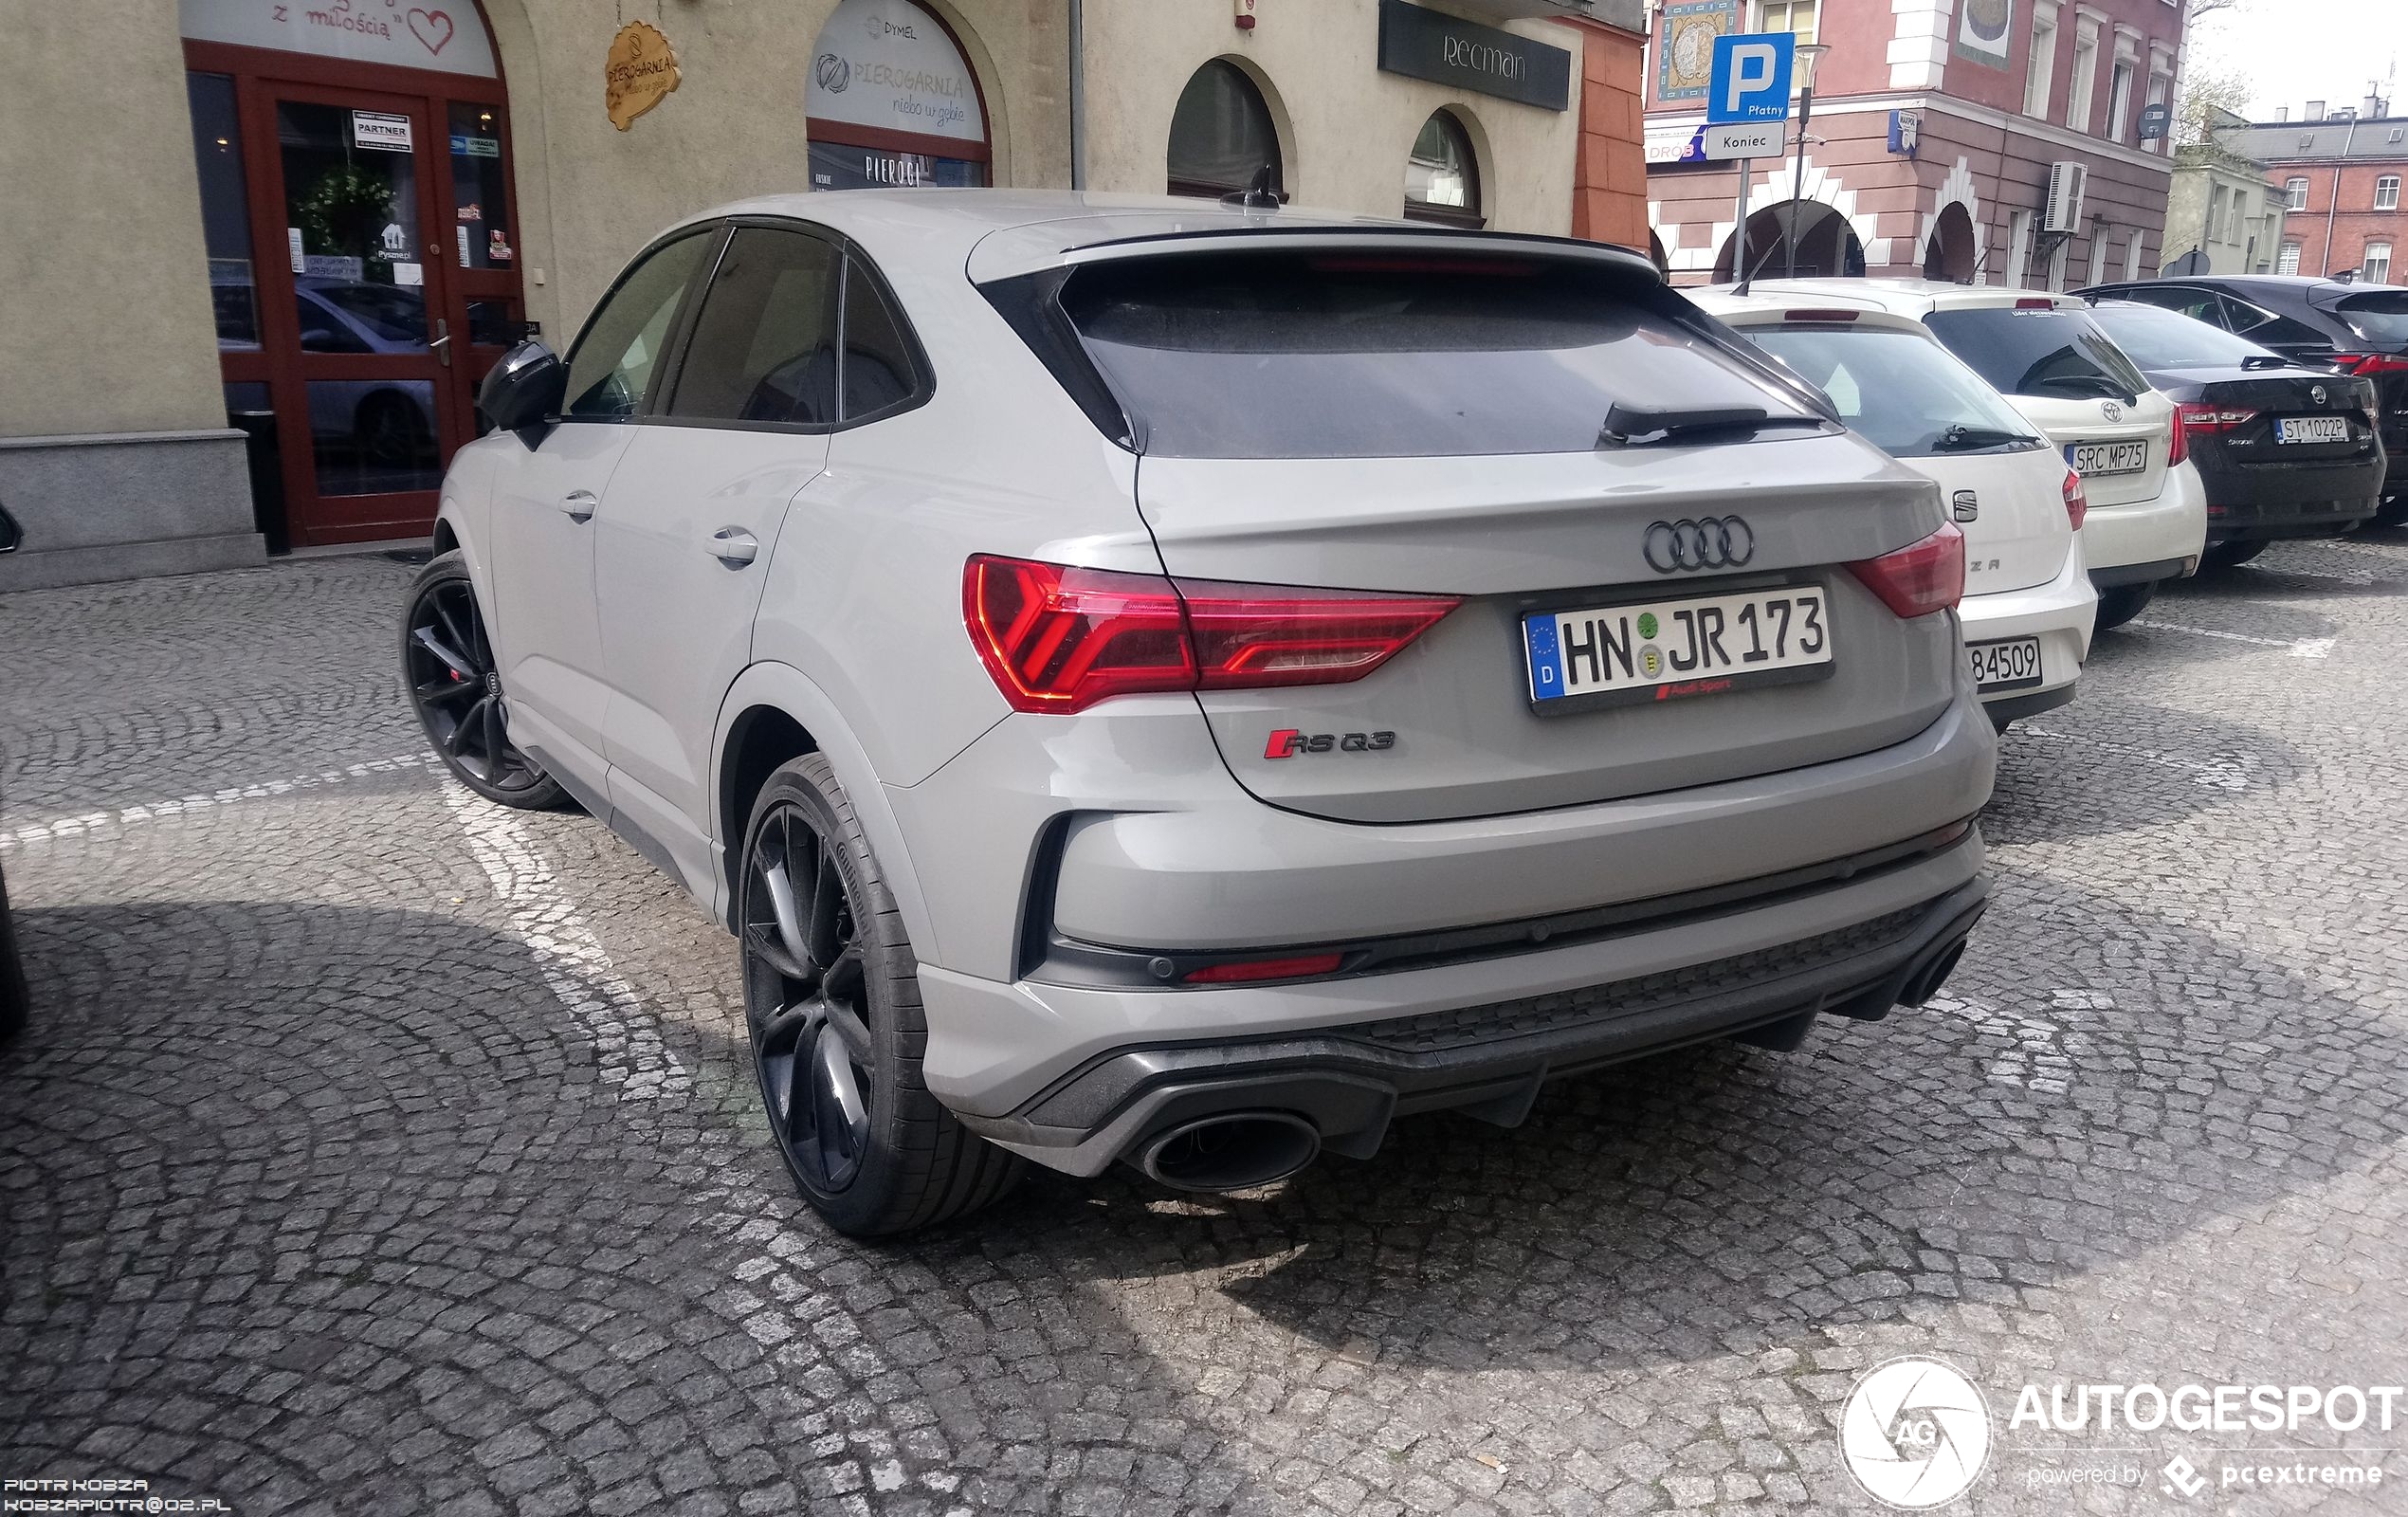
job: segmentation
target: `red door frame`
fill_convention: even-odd
[[[220,354],[225,381],[267,381],[275,410],[290,538],[299,546],[419,537],[429,532],[440,497],[432,490],[321,499],[317,493],[314,450],[285,236],[282,158],[274,110],[279,99],[383,110],[410,116],[421,149],[416,155],[421,234],[441,248],[425,258],[429,320],[443,320],[452,337],[449,367],[412,356],[307,356],[307,375],[320,378],[393,376],[423,364],[435,376],[440,459],[475,435],[474,387],[505,349],[470,344],[466,307],[471,301],[502,301],[515,313],[524,312],[521,265],[504,270],[456,267],[449,107],[455,103],[496,107],[508,228],[522,249],[527,240],[520,218],[507,88],[497,51],[494,79],[187,39],[184,47],[188,71],[233,76],[235,83],[261,332],[260,350]]]

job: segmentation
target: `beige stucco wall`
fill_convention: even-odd
[[[0,186],[7,187],[7,229],[0,234],[0,437],[222,428],[225,422],[175,0],[78,0],[73,4],[9,4],[10,83],[0,116]]]
[[[1568,235],[1582,73],[1578,32],[1548,21],[1515,22],[1507,28],[1573,52],[1570,107],[1560,113],[1377,70],[1377,0],[1259,0],[1253,30],[1237,29],[1229,0],[1089,0],[1085,8],[1087,180],[1092,189],[1154,193],[1165,192],[1170,121],[1183,84],[1197,67],[1217,56],[1236,60],[1263,85],[1282,132],[1286,189],[1297,205],[1393,216],[1402,214],[1405,165],[1414,137],[1432,112],[1449,104],[1470,122],[1479,155],[1485,208],[1492,228]]]
[[[631,253],[665,225],[701,210],[745,196],[808,189],[805,88],[819,31],[836,0],[675,0],[623,7],[629,18],[656,22],[676,48],[683,81],[679,89],[624,134],[611,126],[603,108],[603,58],[620,15],[593,0],[484,0],[510,90],[529,311],[556,344],[565,341]],[[1062,0],[932,0],[962,43],[984,93],[997,184],[1068,184],[1067,9]]]

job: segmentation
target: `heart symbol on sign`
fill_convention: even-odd
[[[412,9],[408,15],[408,24],[412,34],[432,53],[438,54],[453,36],[455,25],[446,11]]]

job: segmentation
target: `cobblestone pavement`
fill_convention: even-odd
[[[136,1476],[246,1512],[937,1511],[1565,1512],[1862,1508],[1833,1434],[1857,1372],[1901,1353],[1942,1355],[1985,1390],[1999,1432],[1965,1511],[2408,1509],[2408,1432],[2194,1435],[2008,1428],[2024,1382],[2399,1383],[2408,1379],[2408,534],[2291,547],[2161,599],[2139,627],[2102,638],[2079,703],[2012,736],[1992,813],[1998,899],[1944,1002],[1880,1024],[1829,1024],[1794,1055],[1714,1045],[1554,1087],[1516,1133],[1449,1116],[1403,1123],[1375,1162],[1335,1161],[1241,1198],[1180,1199],[1126,1175],[1085,1183],[1040,1173],[992,1216],[894,1247],[835,1238],[798,1205],[765,1138],[744,1061],[736,956],[723,933],[587,816],[502,813],[440,781],[404,708],[392,658],[405,567],[374,557],[0,599],[1,849],[41,1010],[0,1066],[0,1476]],[[2179,1452],[2217,1482],[2218,1445],[2314,1446],[2325,1460],[2388,1461],[2385,1488],[2167,1490],[2159,1468]],[[2137,1486],[2036,1484],[2089,1467],[2129,1470]]]

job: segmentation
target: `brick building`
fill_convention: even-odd
[[[2264,163],[2284,199],[2274,272],[2325,276],[2351,275],[2363,283],[2394,283],[2408,250],[2408,223],[2401,216],[2401,185],[2408,173],[2408,118],[2389,115],[2389,101],[2371,92],[2355,106],[2327,113],[2322,101],[2310,101],[2299,122],[2284,119],[2224,129],[2215,134],[2218,146]]]
[[[2159,265],[2172,162],[2165,138],[2141,137],[2147,107],[2174,101],[2186,0],[1663,0],[1653,20],[1646,107],[1651,222],[1660,255],[1680,283],[1732,278],[1737,177],[1730,165],[1691,161],[1714,33],[1787,29],[1828,49],[1819,57],[1796,236],[1798,272],[1920,275],[2051,289],[2154,273]],[[1795,159],[1752,164],[1744,249],[1749,265],[1786,272]],[[2052,180],[2060,185],[2055,224],[2049,220]]]

